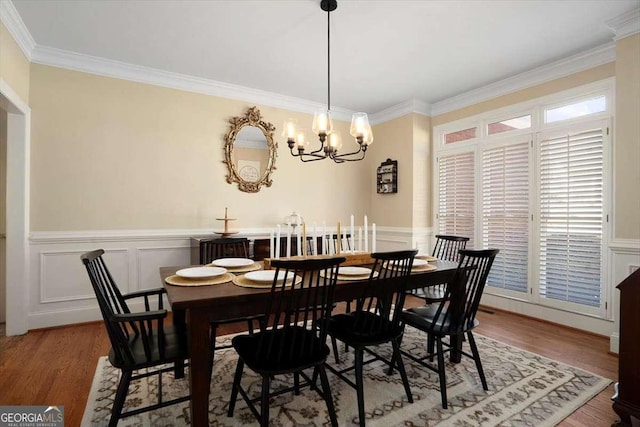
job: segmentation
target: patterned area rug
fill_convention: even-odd
[[[408,403],[397,371],[391,376],[386,375],[380,361],[365,365],[365,396],[366,422],[368,426],[551,426],[555,425],[604,389],[611,381],[593,374],[476,334],[477,341],[489,387],[488,392],[482,389],[473,360],[464,356],[461,364],[447,364],[447,375],[449,406],[447,410],[442,409],[437,374],[408,360],[405,360],[414,400],[412,404]],[[226,413],[237,357],[233,348],[216,352],[209,407],[211,426],[258,426],[257,422],[240,396],[232,419]],[[305,388],[298,397],[289,392],[273,399],[270,413],[272,426],[330,426],[324,401],[314,392]],[[99,360],[82,422],[83,426],[102,426],[107,424],[120,372],[112,367],[105,356]],[[119,426],[173,426],[190,425],[188,402],[120,420]],[[358,417],[355,391],[330,372],[329,377],[340,426],[357,425]],[[146,404],[147,396],[157,396],[157,376],[131,383],[125,411]],[[417,355],[425,353],[425,335],[408,327],[403,343],[403,348]],[[163,391],[167,399],[186,394],[188,390],[188,379],[174,380],[170,372],[163,380]],[[260,389],[260,377],[245,369],[243,384],[258,395]],[[341,367],[352,365],[353,352],[341,352]],[[286,387],[290,378],[275,378],[274,387]],[[390,347],[380,347],[380,354],[390,353]],[[221,342],[229,342],[230,336],[220,337]],[[329,362],[335,363],[331,354]]]

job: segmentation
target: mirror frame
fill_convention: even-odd
[[[236,182],[240,190],[244,192],[255,193],[259,191],[262,185],[269,187],[272,185],[271,175],[275,169],[275,161],[278,146],[273,137],[275,126],[268,122],[264,121],[258,108],[254,106],[249,108],[244,117],[233,117],[229,119],[230,129],[226,137],[224,151],[225,149],[225,160],[222,161],[227,165],[228,173],[226,179],[229,184]],[[266,170],[257,181],[253,182],[246,181],[240,177],[237,166],[233,161],[233,155],[234,145],[237,135],[246,126],[251,126],[259,128],[265,136],[269,152],[269,159],[266,166]]]

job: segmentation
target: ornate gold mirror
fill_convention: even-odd
[[[244,117],[234,117],[229,119],[230,129],[226,137],[225,148],[225,163],[228,169],[227,182],[231,184],[236,181],[240,190],[246,192],[258,192],[263,184],[268,187],[273,183],[270,177],[275,168],[275,159],[277,152],[277,142],[273,140],[274,124],[264,121],[258,108],[254,106],[249,109]]]

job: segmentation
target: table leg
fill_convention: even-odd
[[[463,335],[451,335],[450,338],[450,343],[451,347],[450,354],[450,363],[460,363],[462,355],[459,351],[462,349],[463,341]]]
[[[211,351],[209,331],[209,321],[205,311],[200,311],[196,309],[192,309],[189,313],[189,319],[188,324],[189,332],[190,364],[190,374],[191,412],[192,426],[196,427],[201,426],[208,426],[208,405],[211,379],[209,365],[212,361],[213,356]]]
[[[184,310],[177,310],[173,312],[173,324],[178,328],[186,327],[185,318],[185,314]],[[184,361],[176,361],[175,364],[174,375],[176,379],[184,378],[185,366]]]

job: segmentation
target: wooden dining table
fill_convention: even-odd
[[[259,289],[240,287],[231,282],[207,286],[175,286],[167,283],[166,279],[185,266],[160,267],[160,275],[167,291],[168,299],[173,311],[174,323],[186,323],[188,333],[190,356],[190,370],[191,418],[193,426],[209,426],[208,407],[211,375],[208,368],[212,362],[211,332],[210,323],[264,314],[266,295],[270,292],[270,288]],[[435,270],[413,272],[410,276],[407,285],[407,289],[414,289],[450,282],[457,267],[457,263],[437,260],[429,264],[436,266]],[[354,300],[361,296],[365,280],[338,281],[334,293],[335,302]],[[452,351],[452,361],[459,361],[459,356]],[[215,340],[215,327],[212,335]]]

